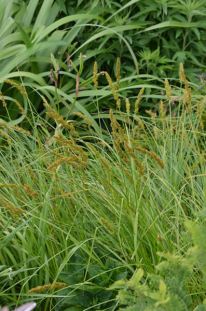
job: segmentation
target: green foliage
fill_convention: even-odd
[[[196,240],[202,228],[191,225],[195,249],[187,252],[192,243],[184,227],[185,220],[192,219],[198,222],[197,215],[205,210],[205,164],[204,160],[205,144],[205,136],[201,126],[201,115],[196,106],[192,110],[179,112],[176,116],[161,111],[161,117],[153,116],[148,118],[121,112],[116,116],[110,111],[110,130],[104,130],[104,139],[96,134],[91,137],[86,134],[81,137],[75,136],[71,124],[63,121],[58,113],[50,110],[50,119],[54,118],[61,123],[56,126],[34,115],[31,121],[33,129],[32,134],[21,127],[8,122],[1,123],[0,192],[0,207],[1,211],[0,224],[1,237],[0,244],[1,285],[0,298],[1,305],[6,304],[13,306],[31,300],[37,301],[39,310],[59,310],[63,309],[84,310],[88,308],[96,310],[114,310],[119,301],[119,308],[136,308],[137,303],[145,310],[145,304],[164,311],[165,306],[171,309],[174,303],[182,310],[185,305],[191,311],[203,301],[205,263],[204,259],[203,238],[200,245]],[[120,287],[118,302],[115,298],[116,291],[115,287],[110,287],[116,280]],[[145,275],[138,274],[134,273],[137,267],[145,271]],[[160,261],[159,252],[165,254],[165,261]],[[121,281],[127,279],[133,274],[131,281]],[[172,256],[167,253],[178,253],[178,256]]]
[[[118,294],[116,298],[119,306],[118,310],[122,310],[131,311],[135,310],[144,311],[150,311],[154,310],[159,311],[173,310],[177,309],[178,311],[195,310],[206,310],[206,300],[204,300],[202,304],[194,307],[189,291],[189,284],[194,276],[194,272],[197,266],[202,277],[199,281],[199,288],[205,289],[205,267],[206,263],[205,248],[205,239],[201,239],[205,237],[206,231],[205,226],[191,221],[186,223],[187,227],[191,233],[194,243],[194,247],[188,250],[188,253],[184,256],[176,256],[169,254],[160,254],[165,260],[160,262],[156,267],[156,273],[144,276],[144,273],[142,269],[137,270],[129,280],[123,280],[117,281],[108,289],[113,290],[118,290]]]
[[[87,55],[87,67],[91,58],[95,57],[102,68],[113,67],[114,60],[121,55],[124,65],[124,74],[132,73],[135,64],[136,69],[145,72],[145,49],[151,54],[149,59],[153,58],[157,50],[160,56],[156,58],[157,66],[148,66],[153,64],[147,62],[147,71],[152,74],[164,76],[176,68],[176,62],[185,62],[190,77],[194,77],[194,73],[203,70],[205,61],[204,33],[205,25],[204,20],[206,12],[205,1],[196,0],[178,1],[169,0],[165,1],[142,1],[138,0],[124,1],[73,1],[61,0],[55,1],[51,0],[37,1],[10,1],[9,4],[5,0],[1,2],[1,14],[0,19],[1,31],[0,35],[1,41],[1,47],[0,62],[3,76],[16,69],[25,70],[32,68],[32,72],[38,72],[45,68],[45,64],[49,64],[49,56],[51,52],[56,54],[62,59],[65,51],[74,55],[80,52]],[[154,69],[160,66],[159,73]]]
[[[19,119],[19,111],[12,105],[15,100],[22,102],[22,98],[15,89],[7,84],[8,79],[14,79],[16,83],[26,86],[27,97],[23,99],[23,106],[31,106],[38,113],[44,113],[44,108],[42,104],[42,95],[66,118],[75,118],[71,115],[77,112],[87,115],[99,135],[101,131],[97,119],[101,119],[99,112],[103,112],[115,107],[112,97],[112,93],[105,78],[101,73],[108,71],[115,85],[115,74],[116,60],[121,57],[121,76],[118,83],[118,92],[120,99],[124,102],[125,98],[134,99],[137,95],[139,89],[145,88],[144,101],[142,105],[145,109],[155,108],[157,99],[162,99],[164,77],[169,77],[174,80],[175,89],[173,95],[178,96],[177,79],[179,62],[185,63],[185,67],[188,78],[193,79],[193,86],[197,93],[205,94],[205,86],[201,79],[201,75],[204,70],[205,56],[204,34],[205,2],[200,0],[176,1],[141,1],[137,0],[125,1],[72,1],[60,0],[10,1],[2,0],[0,13],[0,65],[1,69],[0,86],[2,95],[6,97],[11,120]],[[92,69],[94,61],[98,61],[99,87],[94,89],[92,82]],[[5,110],[1,108],[1,116],[5,118]],[[54,60],[58,70],[54,68]]]
[[[0,175],[0,305],[8,304],[12,307],[31,300],[37,301],[38,310],[70,311],[91,310],[197,311],[206,310],[205,294],[206,288],[205,212],[206,208],[205,153],[206,106],[205,93],[205,28],[206,2],[202,0],[156,0],[152,1],[134,0],[87,0],[0,0],[0,11]]]
[[[81,52],[87,55],[87,67],[91,66],[90,59],[96,58],[102,68],[112,67],[113,61],[121,55],[124,65],[124,72],[133,72],[134,65],[145,73],[145,49],[150,52],[150,61],[159,52],[159,56],[155,57],[157,66],[148,66],[153,64],[148,62],[148,54],[146,60],[148,73],[157,74],[155,69],[159,64],[161,68],[159,74],[164,76],[176,67],[176,62],[186,62],[190,75],[193,75],[194,67],[201,71],[204,67],[204,27],[205,1],[189,1],[185,3],[181,1],[163,1],[160,10],[158,1],[149,2],[135,0],[122,2],[120,7],[119,2],[90,1],[86,2],[79,1],[76,5],[76,1],[32,1],[10,1],[9,5],[3,0],[1,4],[1,48],[0,61],[3,77],[13,70],[19,69],[24,71],[32,68],[32,72],[41,72],[50,61],[49,56],[51,52],[56,54],[65,62],[64,52],[68,51],[73,56]]]

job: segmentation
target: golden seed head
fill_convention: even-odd
[[[80,112],[76,112],[72,114],[75,115],[79,117],[84,120],[84,121],[87,125],[92,126],[92,121],[84,114]]]
[[[159,158],[157,154],[155,152],[147,150],[147,149],[139,145],[137,145],[136,147],[136,151],[137,150],[142,153],[146,154],[151,158],[155,160],[161,168],[164,168],[164,164],[163,160]]]
[[[0,187],[1,188],[18,188],[18,185],[16,184],[8,184],[10,183],[6,184],[7,183],[3,184],[1,182]]]
[[[164,118],[166,114],[166,109],[163,101],[161,99],[159,106],[159,114],[161,118]]]
[[[12,86],[18,90],[20,94],[24,97],[27,96],[27,93],[25,88],[24,85],[18,83],[14,80],[10,79],[6,79],[8,80],[5,80],[5,84],[6,83]]]
[[[116,86],[113,82],[112,79],[108,73],[109,72],[104,72],[104,74],[108,83],[109,86],[113,95],[114,99],[116,103],[116,106],[119,110],[121,106],[121,104],[118,94],[118,90]]]
[[[142,97],[144,93],[144,88],[141,88],[138,94],[136,99],[135,104],[134,112],[137,113],[139,112],[139,108]]]
[[[30,131],[24,129],[18,126],[13,126],[12,129],[13,129],[17,132],[24,134],[31,137],[32,136]]]
[[[125,101],[126,109],[126,113],[129,114],[130,113],[130,109],[131,107],[130,102],[128,98],[127,97]]]
[[[112,79],[108,72],[105,71],[104,74],[108,83],[109,86],[111,90],[114,88]]]
[[[44,97],[42,97],[43,99],[43,104],[47,111],[47,115],[52,119],[56,121],[57,124],[62,126],[66,129],[68,129],[73,135],[76,132],[73,124],[74,123],[66,121],[62,116],[49,105]]]
[[[18,108],[21,114],[25,115],[26,112],[25,111],[21,104],[18,102],[20,101],[14,100],[14,102]]]
[[[168,97],[169,101],[172,95],[172,90],[170,85],[168,79],[165,79],[164,83],[167,99]]]
[[[4,138],[6,140],[8,144],[11,144],[12,142],[11,138],[8,133],[9,132],[0,129],[0,138]]]
[[[40,293],[45,291],[52,290],[61,289],[67,287],[67,284],[66,283],[58,282],[55,282],[51,283],[40,286],[35,287],[29,290],[29,293]]]
[[[119,97],[116,101],[116,107],[119,111],[121,108],[121,99]]]
[[[186,105],[190,108],[192,108],[188,106],[190,106],[192,98],[191,87],[190,89],[189,83],[186,79],[185,84],[185,86],[183,94],[183,104]]]
[[[22,215],[24,212],[24,210],[22,208],[18,207],[17,208],[14,204],[3,197],[1,197],[0,200],[0,207],[2,207],[7,211],[11,214],[10,215],[14,217]]]
[[[27,193],[29,197],[36,197],[37,196],[37,192],[34,191],[29,185],[25,184],[23,184],[23,188],[26,193]]]
[[[183,63],[180,63],[179,68],[179,78],[181,82],[185,83],[187,79],[186,80],[185,70],[184,72],[184,67]]]
[[[69,152],[69,156],[61,156],[61,155],[57,153],[57,160],[55,160],[48,166],[48,170],[52,171],[56,171],[60,166],[64,164],[68,164],[72,166],[73,167],[81,169],[86,167],[88,163],[88,157],[87,153],[83,151],[83,149],[79,146],[72,146],[72,144],[68,150]]]
[[[113,113],[112,109],[110,109],[109,113],[112,129],[112,131],[115,132],[118,130],[119,125]]]
[[[145,172],[145,168],[143,164],[142,165],[141,161],[136,158],[135,159],[135,163],[138,170],[141,176],[142,175],[143,176]]]
[[[2,93],[1,91],[0,94],[0,100],[2,103],[4,108],[7,106],[5,98],[3,94]]]

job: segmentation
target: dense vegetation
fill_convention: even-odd
[[[206,140],[205,55],[206,2],[201,0],[155,0],[151,1],[135,0],[127,1],[95,0],[91,1],[75,0],[0,0],[0,219],[0,306],[7,305],[14,307],[28,301],[36,301],[38,310],[61,310],[76,311],[85,310],[169,311],[197,311],[206,310]]]

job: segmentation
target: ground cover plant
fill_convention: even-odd
[[[120,1],[26,0],[0,0],[0,225],[0,307],[6,305],[11,309],[28,302],[36,301],[38,310],[66,310],[70,311],[91,310],[136,310],[153,311],[180,310],[197,311],[206,310],[205,286],[206,260],[205,252],[206,168],[205,132],[206,124],[205,69],[205,0]]]

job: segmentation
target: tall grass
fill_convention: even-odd
[[[197,220],[205,210],[205,135],[203,131],[202,115],[199,108],[201,103],[197,102],[192,110],[181,109],[181,104],[176,112],[164,113],[165,105],[160,104],[160,116],[142,117],[137,114],[132,117],[128,113],[120,113],[121,120],[110,110],[110,128],[105,136],[92,136],[76,137],[63,125],[52,132],[41,119],[34,123],[32,136],[18,127],[1,129],[4,134],[4,145],[1,150],[0,165],[0,195],[1,217],[0,263],[1,267],[0,278],[1,285],[0,300],[1,304],[9,303],[13,306],[29,300],[36,300],[40,309],[47,309],[95,310],[99,307],[103,310],[114,310],[116,304],[115,291],[106,290],[113,282],[130,277],[138,267],[150,273],[154,272],[154,267],[161,261],[158,252],[166,253],[171,252],[182,256],[191,245],[191,241],[185,230],[184,224],[187,219]]]

